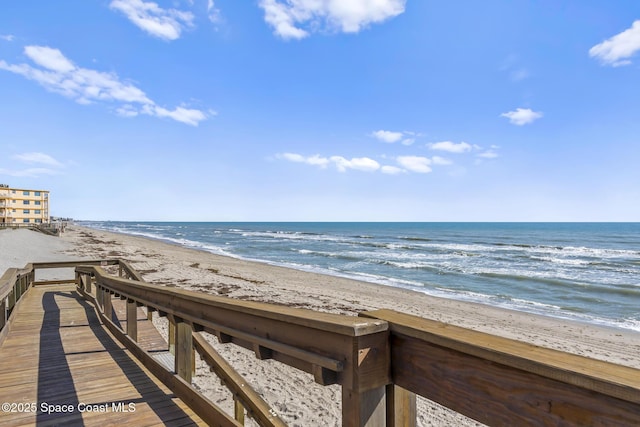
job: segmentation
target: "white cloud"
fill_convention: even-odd
[[[114,111],[121,116],[132,117],[141,113],[158,117],[164,117],[195,126],[209,116],[202,111],[181,106],[171,110],[158,106],[140,89],[132,84],[123,81],[114,73],[102,72],[77,66],[63,55],[58,49],[42,46],[28,46],[24,49],[26,55],[36,64],[43,68],[39,68],[26,64],[11,65],[0,59],[0,68],[23,76],[28,79],[35,81],[48,90],[70,98],[81,104],[88,104],[96,102],[109,102],[119,104]]]
[[[305,157],[299,154],[291,153],[285,153],[276,155],[277,158],[281,158],[289,161],[308,164],[325,168],[330,162],[328,158],[319,156],[317,154],[309,157]]]
[[[332,156],[329,158],[318,155],[315,155],[307,157],[294,153],[284,153],[282,154],[277,154],[276,158],[287,160],[292,162],[303,163],[316,166],[323,168],[327,167],[329,164],[333,164],[340,172],[345,172],[350,169],[368,172],[378,171],[381,167],[380,164],[376,161],[367,157],[353,158],[349,160],[342,156]]]
[[[481,158],[491,159],[499,157],[498,153],[495,150],[491,149],[489,150],[488,150],[478,154],[477,156]]]
[[[26,153],[12,155],[10,159],[29,165],[43,165],[48,167],[32,167],[18,170],[0,169],[0,175],[4,175],[16,177],[38,177],[44,175],[50,176],[62,174],[63,164],[51,156],[47,154],[39,152],[28,152]]]
[[[431,159],[426,157],[418,156],[399,156],[394,159],[399,166],[387,165],[381,165],[379,162],[368,157],[361,157],[348,159],[342,156],[323,157],[317,154],[309,157],[294,153],[282,153],[275,156],[276,158],[286,160],[292,162],[313,165],[323,168],[332,165],[340,172],[345,172],[350,169],[368,172],[380,172],[386,174],[393,175],[410,172],[419,173],[428,173],[432,172],[431,165],[452,165],[451,161],[441,157],[435,156]]]
[[[193,25],[194,15],[189,12],[180,11],[175,9],[163,9],[153,2],[146,2],[142,0],[112,0],[109,7],[125,14],[130,21],[144,31],[153,36],[166,40],[174,40],[179,38],[183,29]]]
[[[385,165],[386,166],[382,166],[381,171],[382,173],[389,174],[393,175],[407,172],[406,170],[395,166],[391,166]]]
[[[63,167],[62,163],[61,163],[51,156],[44,153],[38,152],[30,152],[21,154],[13,155],[12,158],[19,161],[30,164],[37,163],[55,167]]]
[[[417,156],[399,156],[396,160],[401,166],[410,171],[418,173],[430,173],[432,170],[429,165],[432,163],[430,159],[425,157]]]
[[[274,33],[284,39],[301,39],[309,35],[309,31],[326,30],[336,30],[348,33],[356,33],[373,23],[379,23],[396,16],[404,12],[406,0],[268,0],[260,0],[259,5],[265,12],[265,21],[274,28]],[[299,28],[304,25],[306,29]]]
[[[388,143],[394,143],[400,141],[403,137],[403,132],[397,132],[382,130],[374,131],[371,135],[381,141]]]
[[[219,23],[221,20],[221,13],[219,8],[216,8],[213,0],[208,0],[207,11],[207,15],[210,21],[215,24]]]
[[[115,110],[117,114],[123,117],[135,117],[139,115],[139,111],[135,109],[136,108],[130,105],[125,105],[121,107],[120,107]]]
[[[455,143],[451,141],[442,141],[440,142],[432,143],[428,144],[428,147],[433,150],[444,151],[452,153],[462,153],[466,152],[471,151],[473,147],[469,144],[465,142]]]
[[[16,38],[12,35],[0,35],[0,39],[10,42],[14,40]]]
[[[501,114],[501,117],[505,117],[509,119],[511,124],[520,126],[531,123],[543,116],[543,112],[536,112],[529,109],[517,108],[516,110]]]
[[[276,157],[279,158],[294,162],[305,163],[305,157],[299,154],[291,153],[283,153],[281,154],[277,154]]]
[[[448,159],[442,157],[436,156],[435,156],[431,158],[432,163],[435,165],[450,165],[454,163]]]
[[[604,65],[610,65],[615,67],[629,64],[632,62],[629,60],[636,52],[640,51],[640,20],[636,20],[630,28],[592,47],[589,51],[590,56],[597,59]]]
[[[167,117],[180,122],[194,126],[197,126],[199,122],[204,120],[207,118],[206,114],[199,110],[195,109],[190,109],[182,107],[178,107],[173,110],[168,110],[162,107],[155,105],[145,105],[142,110],[143,113],[153,116],[162,117]]]
[[[48,69],[56,72],[65,73],[72,71],[77,67],[70,61],[58,50],[43,46],[27,46],[24,50],[25,55],[37,64]]]
[[[380,164],[376,161],[372,159],[366,157],[358,158],[352,158],[350,161],[341,156],[332,156],[330,159],[335,165],[340,172],[344,172],[348,169],[353,169],[357,170],[370,172],[378,170],[380,168]]]
[[[416,138],[415,137],[420,135],[414,132],[406,131],[399,132],[383,130],[379,130],[371,133],[370,136],[374,137],[379,140],[386,143],[395,143],[399,141],[404,145],[410,145],[414,143]]]

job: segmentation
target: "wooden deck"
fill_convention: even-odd
[[[0,426],[36,425],[41,426],[64,425],[120,425],[141,426],[164,425],[206,425],[194,412],[153,376],[103,327],[92,305],[78,295],[75,284],[32,287],[22,298],[7,336],[0,349],[0,403],[16,404],[7,409],[5,404],[0,412]],[[145,350],[160,354],[167,350],[167,344],[142,311],[138,309],[138,341]],[[114,301],[114,310],[122,323],[126,322],[124,304],[120,307],[120,301]],[[43,409],[53,412],[46,414]]]

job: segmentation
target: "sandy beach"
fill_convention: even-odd
[[[629,330],[600,327],[594,325],[567,321],[469,303],[432,297],[415,292],[336,277],[321,275],[211,254],[145,238],[95,230],[73,225],[59,238],[24,230],[0,230],[0,271],[10,267],[21,267],[31,261],[48,261],[87,258],[121,258],[130,262],[147,281],[159,285],[177,287],[240,299],[272,303],[354,316],[360,311],[387,308],[538,345],[633,367],[640,368],[640,334]],[[234,346],[215,344],[217,348],[272,406],[288,424],[302,426],[340,426],[340,390],[338,386],[323,387],[315,384],[310,376],[273,361],[257,361],[253,354]],[[418,399],[419,425],[476,425],[478,424],[423,399]],[[231,411],[231,396],[201,363],[194,381],[197,387],[215,402]],[[167,327],[160,318],[156,324],[161,330]]]

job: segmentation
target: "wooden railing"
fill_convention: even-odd
[[[316,382],[323,385],[338,384],[342,386],[342,425],[347,426],[414,426],[416,422],[416,396],[423,396],[488,425],[502,426],[523,425],[614,425],[623,426],[640,425],[640,370],[557,351],[388,310],[366,312],[357,317],[336,315],[227,298],[145,283],[137,272],[124,261],[108,261],[117,265],[120,277],[109,274],[100,266],[78,266],[75,271],[79,291],[95,305],[106,326],[161,380],[208,422],[217,425],[239,426],[245,411],[260,425],[285,425],[259,396],[215,351],[199,333],[205,331],[215,335],[220,343],[232,343],[252,350],[258,359],[271,358],[312,374]],[[137,345],[136,311],[139,305],[168,318],[174,329],[175,365],[171,372]],[[236,399],[235,418],[226,414],[191,386],[195,349],[223,380]],[[127,331],[122,330],[111,318],[113,297],[127,301]],[[28,268],[20,273],[29,286]]]
[[[5,229],[30,229],[42,232],[43,233],[54,236],[59,236],[63,226],[58,223],[22,223],[4,222],[0,222],[0,230]]]
[[[46,263],[29,263],[23,268],[11,268],[5,271],[0,278],[0,344],[5,336],[12,319],[12,314],[16,305],[18,304],[22,296],[32,285],[41,283],[36,282],[35,273],[37,269],[60,268],[74,268],[80,265],[103,265],[103,266],[120,264],[120,260],[87,260],[85,261],[62,262]],[[57,283],[64,283],[73,282],[73,278],[66,280],[41,282],[46,284]]]

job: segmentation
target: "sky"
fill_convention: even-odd
[[[51,215],[88,220],[173,221],[640,221],[640,2],[633,0],[450,0],[124,0],[74,1],[6,0],[0,9],[0,184],[51,191]]]

